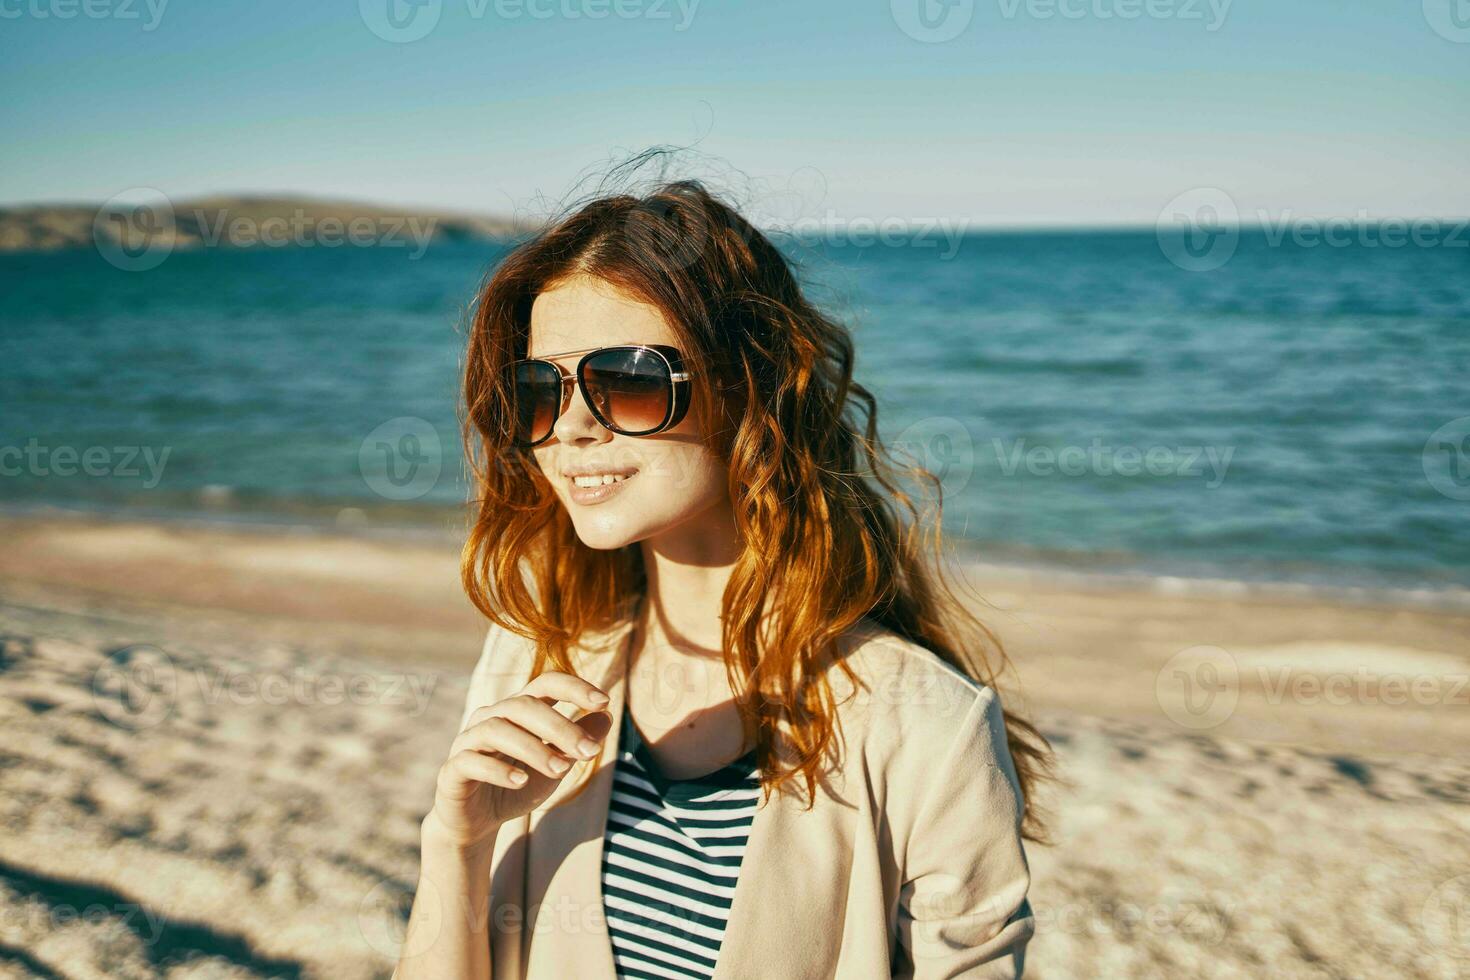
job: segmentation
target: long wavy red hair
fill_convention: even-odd
[[[462,562],[462,581],[471,601],[495,623],[535,640],[537,653],[528,678],[550,669],[573,671],[568,652],[584,633],[616,626],[631,614],[647,586],[638,545],[604,551],[585,546],[530,452],[512,447],[504,421],[511,412],[500,369],[528,351],[530,307],[538,294],[573,275],[589,275],[619,287],[665,313],[695,385],[691,410],[727,471],[741,548],[723,600],[723,652],[729,680],[748,733],[753,733],[766,795],[800,776],[810,801],[837,730],[834,696],[824,668],[835,663],[857,681],[838,653],[838,640],[865,619],[923,646],[982,684],[993,685],[1008,663],[996,636],[955,597],[944,572],[938,514],[925,514],[899,478],[906,472],[940,498],[938,478],[917,466],[898,463],[878,438],[876,399],[853,379],[854,346],[848,330],[806,300],[789,263],[769,238],[695,180],[663,183],[648,194],[617,193],[595,198],[518,245],[487,278],[473,309],[464,373],[465,445],[477,493]],[[1051,770],[1051,747],[1033,725],[1007,710],[1007,741],[1026,803],[1025,836],[1045,839],[1033,789]],[[776,750],[783,725],[788,743]]]

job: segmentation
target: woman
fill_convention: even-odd
[[[1050,762],[1047,744],[1029,724],[1002,711],[984,651],[991,637],[980,623],[964,638],[951,625],[966,615],[926,562],[925,525],[878,444],[873,397],[853,380],[850,335],[805,300],[787,262],[767,238],[694,181],[595,200],[515,249],[484,287],[475,311],[465,370],[466,436],[479,487],[478,515],[464,552],[464,587],[492,624],[422,835],[422,874],[396,977],[408,978],[959,977],[1019,975],[1033,927],[1022,837],[1038,837],[1029,791]]]

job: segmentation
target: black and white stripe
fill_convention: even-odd
[[[760,792],[754,751],[714,772],[687,780],[669,780],[661,775],[625,711],[604,840],[602,878],[605,915],[619,977],[640,980],[680,980],[712,977],[725,929],[739,871]]]

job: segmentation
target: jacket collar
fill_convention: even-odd
[[[714,976],[718,980],[769,974],[775,965],[783,975],[819,975],[831,967],[841,935],[840,909],[832,908],[832,897],[845,894],[850,873],[855,811],[851,806],[824,806],[820,792],[814,809],[803,811],[803,802],[782,790],[760,804],[754,816]],[[626,703],[625,681],[633,621],[629,619],[581,641],[574,654],[580,672],[609,693],[612,724],[600,765],[579,795],[564,805],[555,805],[569,791],[566,781],[536,812],[541,816],[529,837],[526,876],[526,926],[522,941],[530,941],[527,975],[616,980],[616,971],[604,917],[601,872],[605,826]],[[776,937],[786,938],[775,951]]]

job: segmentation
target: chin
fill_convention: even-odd
[[[587,513],[573,518],[573,524],[579,538],[585,545],[596,550],[615,550],[636,542],[644,536],[621,515],[610,513]]]

